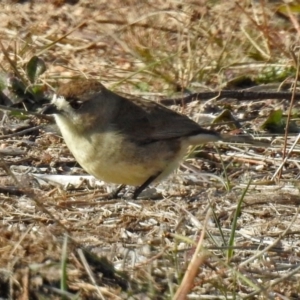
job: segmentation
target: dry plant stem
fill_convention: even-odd
[[[86,292],[88,291],[91,292],[95,292],[96,290],[96,288],[91,284],[87,282],[78,282],[75,284],[69,284],[69,288],[71,289],[78,290],[78,289],[82,290]],[[113,290],[108,289],[110,288],[100,287],[100,289],[102,292],[102,294],[104,294],[108,297],[103,299],[122,300],[125,298],[122,298],[116,295],[117,294],[113,292],[115,291]],[[87,299],[89,298],[83,298],[77,297],[79,298],[74,297],[72,298],[67,298],[70,299]],[[89,299],[99,299],[92,296]]]
[[[279,100],[284,99],[290,99],[293,95],[296,100],[300,100],[300,93],[286,92],[256,92],[245,90],[222,90],[220,91],[210,92],[212,91],[204,92],[194,93],[187,96],[184,96],[180,98],[169,98],[160,100],[159,102],[164,105],[173,105],[175,104],[180,105],[184,105],[193,101],[198,101],[207,100],[213,98],[216,100],[223,98],[228,98],[245,101],[250,100],[279,99]],[[228,102],[233,100],[227,99]]]
[[[286,9],[292,24],[294,25],[294,27],[296,30],[298,34],[299,37],[300,35],[300,28],[299,23],[295,17],[292,13],[289,5],[287,4],[285,4]]]
[[[0,140],[1,140],[13,137],[15,136],[24,135],[33,131],[40,129],[44,127],[44,125],[40,125],[36,126],[20,131],[10,134],[0,136]]]
[[[35,54],[36,56],[40,56],[42,54],[46,51],[47,51],[54,46],[60,41],[64,39],[64,38],[68,36],[72,33],[79,28],[80,28],[86,24],[87,22],[86,20],[80,23],[72,29],[65,34],[63,35],[59,38],[43,48],[43,49]]]
[[[261,23],[262,30],[264,34],[266,46],[268,51],[268,56],[270,57],[271,52],[271,48],[270,37],[271,36],[270,33],[268,26],[268,17],[266,13],[266,9],[264,0],[260,0],[260,4],[262,9],[263,21],[262,25]]]
[[[199,231],[205,227],[201,226],[201,222],[199,221],[198,220],[193,214],[177,203],[173,201],[169,201],[175,206],[176,206],[186,214],[187,214],[193,224],[193,226],[196,226]],[[209,203],[207,207],[208,208],[204,210],[204,212],[208,210],[209,210],[210,207],[212,207],[212,203]],[[174,237],[176,235],[175,233]]]
[[[278,167],[276,171],[272,177],[271,180],[274,180],[277,175],[279,174],[282,169],[283,166],[286,162],[296,145],[297,145],[300,138],[300,133],[295,140],[293,144],[289,150],[289,152],[285,155],[283,160],[279,167]],[[286,139],[285,141],[285,146],[286,144]]]
[[[257,44],[251,37],[246,30],[242,27],[241,28],[242,32],[244,33],[246,37],[249,41],[262,56],[266,59],[270,59],[270,55],[266,53],[265,52],[262,48],[257,45]]]
[[[291,277],[296,274],[300,271],[300,266],[298,266],[298,267],[294,269],[290,272],[281,277],[274,280],[275,281],[270,282],[268,286],[264,287],[263,290],[267,290],[265,289],[270,288]],[[242,297],[242,299],[253,299],[253,297],[262,291],[262,289],[257,291],[256,291],[246,296]]]
[[[90,268],[83,253],[82,249],[78,249],[77,251],[82,263],[84,266],[86,271],[89,276],[92,283],[96,289],[100,298],[100,299],[105,300],[105,299],[100,290],[98,286]]]
[[[276,240],[271,244],[267,247],[263,249],[263,250],[256,253],[256,254],[240,264],[239,267],[240,268],[245,266],[254,260],[262,255],[266,252],[274,247],[287,233],[298,217],[299,211],[299,207],[296,211],[296,212],[289,225],[282,234],[280,234]]]
[[[53,120],[55,119],[51,116],[44,115],[42,114],[24,110],[11,107],[3,106],[5,105],[0,105],[0,110],[15,112],[23,113],[25,115],[33,115],[38,117],[42,119],[49,120]]]
[[[298,48],[298,55],[296,61],[296,65],[297,69],[295,77],[295,81],[293,87],[292,95],[289,108],[286,124],[285,130],[283,152],[283,161],[285,160],[286,156],[287,141],[289,125],[291,117],[292,109],[294,105],[296,89],[296,84],[299,77],[299,63],[300,53]],[[292,56],[295,58],[295,55],[291,49],[290,51]],[[282,168],[281,166],[279,173],[279,179],[281,176],[281,172]]]
[[[14,245],[14,247],[10,253],[9,256],[11,258],[13,258],[13,255],[24,239],[29,232],[30,232],[34,225],[32,225],[34,224],[30,225],[27,229],[22,235],[18,242]]]
[[[124,21],[115,19],[101,20],[103,19],[96,19],[95,21],[100,24],[105,24],[124,25],[117,31],[119,32],[123,30],[127,27],[129,26],[134,27],[146,28],[147,29],[149,28],[154,29],[159,31],[163,31],[173,33],[177,33],[177,31],[170,28],[168,28],[161,26],[156,26],[153,24],[145,24],[137,23],[141,20],[140,19],[132,21],[133,22],[128,23],[128,21]]]
[[[22,275],[23,275],[21,280],[22,284],[22,288],[23,288],[22,294],[19,299],[20,300],[29,300],[29,269],[30,268],[26,267]]]
[[[134,270],[135,269],[139,268],[145,265],[148,265],[154,261],[161,257],[163,257],[167,250],[168,248],[169,250],[170,246],[165,246],[162,251],[161,251],[157,254],[152,257],[146,261],[143,262],[139,264],[134,266]]]
[[[265,27],[263,27],[254,20],[240,4],[239,1],[235,1],[236,6],[237,6],[254,26],[259,31],[260,31],[265,38],[268,42],[268,49],[272,48],[270,47],[276,45],[281,51],[283,53],[287,56],[287,52],[285,47],[281,44],[276,41],[267,31]]]
[[[17,76],[17,77],[21,79],[23,83],[25,82],[24,78],[23,78],[18,69],[16,66],[16,63],[10,59],[9,54],[4,47],[1,41],[0,42],[0,47],[6,59],[9,63],[12,68]],[[5,69],[3,68],[2,68],[3,70]]]
[[[178,289],[177,290],[173,300],[182,300],[186,299],[187,295],[190,291],[192,288],[194,280],[196,276],[199,271],[199,267],[203,264],[208,256],[207,254],[203,253],[200,254],[205,235],[206,227],[211,214],[211,209],[209,209],[206,215],[204,222],[202,231],[198,243],[191,261],[186,271],[183,279]]]

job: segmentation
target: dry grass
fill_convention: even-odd
[[[268,149],[232,144],[206,145],[191,154],[176,174],[154,188],[164,195],[164,200],[102,200],[112,187],[106,183],[95,189],[86,184],[67,189],[48,182],[37,181],[33,174],[83,174],[57,134],[33,127],[45,123],[35,116],[24,121],[16,114],[2,114],[1,130],[4,136],[1,140],[0,215],[0,299],[272,299],[300,299],[299,274],[299,247],[300,223],[298,216],[299,196],[298,182],[299,172],[299,146],[295,135],[290,134],[285,143],[283,134],[262,132],[260,127],[272,110],[281,108],[285,115],[292,111],[297,133],[298,102],[290,106],[291,100],[237,101],[233,99],[195,101],[187,105],[171,107],[198,119],[200,112],[218,114],[228,108],[242,126],[238,128],[222,125],[215,127],[220,131],[246,132],[271,143]],[[297,65],[297,43],[299,36],[297,19],[291,8],[283,12],[280,2],[268,1],[210,1],[116,1],[101,1],[83,0],[73,6],[60,1],[13,4],[9,1],[2,2],[0,12],[0,30],[1,42],[22,76],[26,77],[25,65],[34,54],[43,58],[49,68],[39,79],[38,84],[54,87],[60,82],[80,77],[97,78],[107,86],[117,90],[157,100],[181,92],[230,88],[242,88],[263,83],[273,83],[260,88],[275,91],[282,83],[289,88],[294,82]],[[12,71],[6,57],[1,55],[2,78]],[[284,144],[287,148],[286,162],[282,165]],[[18,130],[32,128],[31,132],[15,133],[16,125]],[[221,181],[214,177],[201,177],[203,172],[220,177]]]

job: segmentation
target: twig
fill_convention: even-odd
[[[36,126],[33,127],[29,128],[28,128],[24,130],[20,131],[10,134],[0,136],[0,140],[13,137],[15,136],[24,135],[31,132],[39,129],[44,127],[44,125],[40,125]]]
[[[294,223],[298,217],[299,213],[299,209],[297,209],[297,210],[289,225],[278,237],[274,242],[265,248],[261,251],[259,251],[253,256],[252,256],[247,260],[246,260],[239,265],[239,269],[240,268],[247,265],[254,260],[261,256],[268,251],[278,244],[283,237],[287,234],[291,227]]]
[[[287,99],[291,99],[293,96],[295,100],[300,100],[300,93],[290,92],[258,92],[243,90],[223,90],[219,91],[213,91],[194,93],[190,95],[179,98],[169,99],[164,99],[160,100],[160,103],[166,105],[172,105],[177,104],[177,105],[189,103],[193,101],[200,100],[207,100],[211,98],[217,98],[215,99],[226,98],[231,98],[239,100],[253,100],[276,99],[280,99],[278,100]],[[229,101],[232,99],[226,99]]]
[[[194,254],[181,283],[173,299],[174,300],[182,300],[186,299],[187,295],[190,291],[193,285],[194,281],[195,278],[199,270],[199,268],[205,261],[208,255],[204,253],[200,253],[203,246],[204,236],[205,238],[206,227],[210,218],[211,210],[209,209],[206,215],[204,222],[202,231],[196,248]]]
[[[100,298],[100,299],[105,300],[104,296],[103,296],[99,287],[97,284],[91,269],[86,259],[82,250],[83,249],[78,249],[77,251],[82,263],[83,264],[92,283],[96,289]]]
[[[292,113],[292,110],[294,103],[296,91],[296,84],[299,77],[299,62],[300,54],[299,50],[298,53],[297,59],[292,49],[290,49],[290,52],[296,64],[297,69],[296,72],[295,77],[295,81],[293,85],[292,95],[288,112],[288,114],[286,122],[284,138],[283,153],[283,161],[286,161],[286,157],[287,155],[286,151],[287,145],[287,140],[289,128],[289,125]],[[280,169],[278,169],[279,179],[281,176],[281,172],[283,165],[282,163]]]
[[[293,144],[286,155],[285,156],[279,167],[278,167],[276,171],[272,177],[271,180],[274,180],[277,175],[281,170],[283,166],[286,162],[289,157],[289,156],[292,152],[295,146],[297,145],[300,138],[300,133],[295,140]]]
[[[49,120],[54,120],[52,116],[46,115],[43,114],[30,111],[28,111],[21,109],[10,107],[4,105],[0,105],[0,110],[15,112],[17,112],[21,113],[25,115],[33,115],[38,117],[42,119]]]

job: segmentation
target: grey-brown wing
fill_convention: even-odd
[[[118,128],[125,134],[137,141],[144,143],[161,140],[178,138],[184,136],[191,136],[199,134],[209,134],[218,135],[216,132],[202,128],[195,122],[184,115],[182,115],[154,102],[136,98],[132,99],[121,97],[120,102],[117,119],[118,121]]]

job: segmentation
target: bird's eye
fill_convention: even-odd
[[[72,101],[71,100],[70,105],[73,109],[77,110],[81,108],[83,103],[82,101]]]

